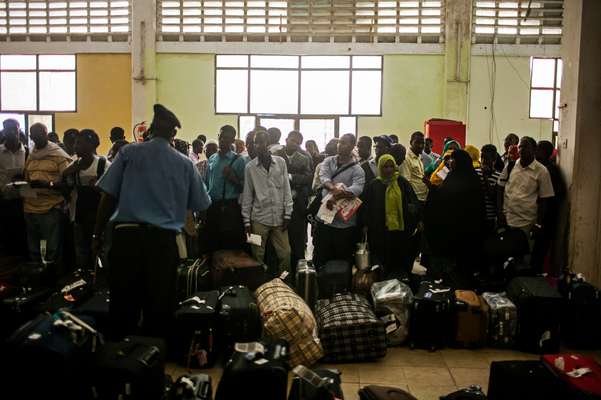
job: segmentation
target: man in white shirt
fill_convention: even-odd
[[[286,161],[281,157],[272,155],[268,149],[268,136],[266,132],[260,131],[256,133],[254,141],[257,157],[247,164],[245,170],[244,189],[242,195],[242,215],[247,235],[254,234],[261,236],[261,245],[253,244],[252,249],[253,255],[261,264],[264,260],[266,244],[269,239],[273,245],[278,259],[280,272],[290,271],[291,253],[287,229],[290,221],[293,209],[293,202]]]
[[[422,132],[416,131],[411,135],[410,144],[410,151],[407,152],[406,157],[400,168],[400,174],[409,181],[421,203],[425,203],[428,195],[428,188],[424,182],[424,166],[421,157],[425,144],[424,136]]]
[[[498,183],[500,187],[498,198],[500,214],[499,219],[500,226],[505,223],[510,227],[522,229],[529,237],[531,246],[536,234],[541,230],[546,208],[546,200],[554,196],[553,186],[547,168],[535,159],[537,145],[535,140],[529,137],[523,137],[519,144],[520,158],[514,163],[507,164],[500,176]]]

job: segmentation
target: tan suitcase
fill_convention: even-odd
[[[484,346],[487,340],[488,324],[488,307],[485,301],[478,296],[475,292],[466,290],[455,290],[456,299],[457,319],[457,324],[456,343],[460,346],[468,348],[476,348]]]

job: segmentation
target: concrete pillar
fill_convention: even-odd
[[[445,7],[445,74],[443,112],[446,118],[459,120],[467,124],[468,94],[471,54],[471,26],[472,0],[447,0]]]
[[[149,124],[152,118],[152,106],[156,100],[156,0],[132,0],[132,25],[131,48],[132,78],[132,123],[136,124],[145,120]]]
[[[601,30],[601,0],[571,0],[564,2],[564,26],[562,44],[563,72],[561,94],[561,122],[559,138],[559,151],[560,165],[564,173],[570,190],[569,205],[569,237],[568,250],[570,267],[577,272],[582,272],[586,278],[597,285],[601,284],[601,123]]]

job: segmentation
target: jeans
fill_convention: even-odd
[[[278,259],[279,272],[287,271],[290,272],[291,250],[288,237],[288,232],[283,230],[281,226],[275,227],[267,226],[257,222],[252,222],[252,231],[253,233],[261,236],[261,246],[252,245],[252,255],[261,263],[264,263],[265,250],[268,239],[272,244]]]
[[[63,213],[59,208],[54,208],[43,214],[25,213],[25,218],[27,229],[28,245],[31,262],[44,262],[49,264],[57,262],[60,257],[62,242],[62,229]],[[42,239],[46,241],[46,250],[43,261],[40,248]]]

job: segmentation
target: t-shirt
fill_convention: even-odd
[[[493,170],[492,173],[485,176],[481,168],[477,168],[476,171],[480,178],[482,182],[485,201],[486,219],[494,221],[497,217],[496,190],[497,183],[500,175],[500,172]]]
[[[95,217],[95,212],[97,209],[100,197],[99,193],[95,188],[96,183],[99,178],[98,173],[98,169],[100,157],[94,156],[93,162],[87,169],[79,171],[76,176],[72,177],[74,185],[69,205],[70,217],[72,221],[79,222],[83,222],[84,219],[91,220]],[[104,175],[111,163],[106,158],[104,170],[100,176]],[[73,165],[76,161],[69,165]]]

